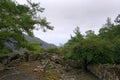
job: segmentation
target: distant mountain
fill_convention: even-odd
[[[8,49],[14,53],[20,53],[18,52],[22,53],[26,51],[27,49],[21,47],[19,50],[16,50],[15,47],[17,45],[17,41],[14,40],[16,39],[10,38],[9,38],[5,40],[4,44],[4,48]],[[35,37],[31,37],[27,35],[24,34],[25,39],[31,42],[36,42],[36,40],[39,44],[40,43],[41,48],[46,49],[54,47],[56,47],[56,45],[48,43],[44,41],[39,38]]]
[[[41,44],[41,47],[45,49],[53,47],[56,47],[56,45],[48,43],[40,39],[40,38],[28,36],[29,35],[24,35],[24,36],[26,39],[27,40],[31,42],[35,42],[36,41]]]

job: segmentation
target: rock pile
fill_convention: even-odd
[[[97,65],[92,65],[88,67],[89,70],[99,78],[101,79],[99,80],[120,80],[120,65],[116,65],[104,64],[101,65],[101,64]]]

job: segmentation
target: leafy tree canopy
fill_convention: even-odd
[[[64,46],[64,51],[63,51],[65,56],[68,58],[76,60],[79,60],[83,62],[84,68],[88,69],[87,68],[87,64],[88,65],[92,63],[114,63],[119,64],[120,62],[120,15],[118,15],[118,16],[115,21],[116,21],[116,24],[112,23],[110,18],[107,18],[107,21],[105,25],[99,30],[99,34],[95,34],[94,31],[90,30],[86,31],[86,35],[82,35],[79,30],[79,28],[76,28],[74,32],[75,34],[75,36],[70,39]]]
[[[23,5],[16,2],[17,1],[9,0],[0,0],[0,43],[3,43],[4,40],[8,38],[13,37],[17,42],[18,40],[18,44],[21,44],[24,40],[23,33],[25,33],[29,35],[29,36],[33,36],[33,30],[35,29],[39,30],[37,29],[43,29],[41,30],[46,31],[46,29],[48,29],[53,30],[53,26],[52,25],[51,27],[49,22],[47,22],[46,18],[40,16],[39,14],[43,12],[44,10],[44,8],[40,7],[40,4],[38,3],[33,3],[29,0],[27,0],[28,5]],[[4,45],[0,44],[1,47],[4,47],[2,46]]]

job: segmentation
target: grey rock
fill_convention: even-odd
[[[22,48],[22,47],[16,50],[16,46],[18,43],[15,39],[11,38],[7,38],[4,42],[4,48],[5,48],[13,52],[14,53],[22,53],[27,52],[27,49],[26,48]],[[57,47],[53,44],[51,44],[44,41],[36,37],[32,37],[24,34],[23,35],[27,41],[32,42],[36,42],[40,44],[41,48],[45,49],[53,47]]]
[[[3,71],[5,69],[4,65],[0,63],[0,71]]]
[[[26,39],[27,40],[31,42],[35,42],[36,41],[41,44],[41,47],[45,49],[53,47],[56,47],[56,45],[48,43],[44,41],[39,38],[35,37],[32,37],[25,35],[24,36]]]
[[[4,57],[0,57],[0,63],[2,63],[4,65],[8,64],[9,62],[8,58],[10,57],[8,56],[2,56]]]
[[[15,49],[15,45],[17,44],[17,40],[16,42],[15,39],[11,38],[7,38],[5,41],[4,45],[6,45],[4,47],[9,50],[12,51]]]

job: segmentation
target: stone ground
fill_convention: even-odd
[[[96,77],[89,73],[84,72],[86,71],[72,69],[68,71],[66,71],[62,65],[52,62],[48,62],[50,63],[47,65],[47,61],[42,62],[38,61],[34,61],[30,62],[23,62],[19,65],[16,65],[10,68],[12,69],[8,70],[7,70],[0,72],[0,80],[99,80]],[[47,66],[44,65],[46,64]]]

